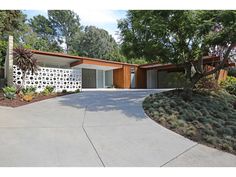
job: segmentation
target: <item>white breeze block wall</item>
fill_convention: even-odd
[[[39,67],[37,71],[32,75],[31,73],[27,73],[26,76],[25,80],[24,87],[31,86],[33,86],[37,88],[37,92],[39,92],[43,91],[46,86],[52,86],[54,87],[56,92],[61,92],[62,90],[73,91],[80,89],[81,91],[82,85],[82,81],[81,77],[82,77],[81,69],[65,69],[55,68],[43,67]],[[13,65],[13,83],[16,85],[21,85],[22,83],[22,71],[15,65]]]

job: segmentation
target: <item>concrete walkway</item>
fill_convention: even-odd
[[[10,108],[0,107],[0,166],[124,166],[122,167],[131,166],[236,166],[236,156],[203,146],[189,140],[159,125],[147,117],[144,113],[141,104],[145,96],[156,91],[149,90],[145,91],[90,91],[47,100],[16,108]]]

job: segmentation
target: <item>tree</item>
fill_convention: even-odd
[[[41,15],[37,15],[39,16],[34,16],[33,18],[29,20],[29,26],[26,34],[24,37],[25,43],[29,46],[34,49],[48,51],[58,51],[58,52],[62,51],[62,49],[60,45],[56,39],[56,31],[53,27],[52,23],[45,17]]]
[[[186,77],[189,82],[188,88],[193,88],[200,79],[216,72],[225,67],[225,65],[229,58],[232,50],[236,44],[236,11],[129,11],[126,19],[119,21],[118,26],[120,32],[122,43],[122,50],[127,57],[144,57],[151,61],[158,61],[162,63],[167,63],[182,64],[185,70]],[[204,70],[203,63],[203,56],[209,53],[220,55],[221,59],[220,64],[210,71]]]
[[[26,20],[26,17],[21,11],[17,10],[1,10],[0,13],[0,66],[1,68],[4,64],[6,52],[8,35],[14,35],[15,37],[15,42],[18,42],[19,40],[19,32],[23,30],[22,29]]]
[[[67,53],[71,53],[69,52],[74,50],[72,48],[73,39],[76,33],[78,33],[81,29],[80,23],[80,19],[78,15],[72,11],[68,10],[49,10],[48,12],[49,20],[52,23],[53,27],[56,31],[57,36],[59,41],[62,43],[64,42],[65,44],[65,49]]]
[[[81,36],[80,39],[74,48],[75,48],[79,51],[80,55],[97,58],[101,58],[108,59],[109,55],[113,52],[117,50],[118,50],[118,46],[114,39],[106,30],[97,28],[98,27],[90,26],[86,26],[84,32]]]
[[[38,66],[37,65],[36,59],[34,59],[33,54],[31,51],[31,50],[26,49],[22,47],[18,47],[13,50],[14,62],[19,68],[22,72],[22,86],[23,86],[25,79],[26,74],[27,72],[31,72],[33,75],[37,69]]]

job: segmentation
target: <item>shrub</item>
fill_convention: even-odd
[[[44,90],[43,89],[43,94],[46,95],[50,95],[52,92],[53,94],[54,88],[53,86],[46,86]]]
[[[223,150],[232,151],[233,149],[229,144],[225,143],[224,144],[223,142],[222,147]]]
[[[20,91],[24,94],[23,95],[31,94],[35,94],[36,90],[36,87],[31,86],[29,87],[24,88]]]
[[[211,77],[205,77],[201,79],[196,85],[196,89],[199,90],[203,90],[216,91],[220,89],[219,85],[218,84],[217,80]]]
[[[27,95],[23,95],[22,99],[25,101],[29,102],[33,100],[34,96],[31,94],[25,94]]]
[[[2,89],[4,94],[4,97],[12,100],[13,99],[16,97],[16,93],[17,89],[15,87],[9,86],[7,86]]]
[[[218,138],[214,136],[210,136],[208,135],[203,138],[209,143],[215,145],[217,144],[217,140]]]
[[[220,85],[228,92],[231,94],[232,94],[236,95],[236,77],[230,76],[228,76],[225,81],[222,81]]]
[[[67,91],[68,90],[64,89],[63,88],[62,93],[67,93]]]
[[[76,93],[80,93],[80,89],[76,89],[75,92]]]
[[[228,76],[232,76],[236,77],[236,69],[234,67],[233,69],[229,69],[228,74]]]

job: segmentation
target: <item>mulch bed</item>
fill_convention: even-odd
[[[0,91],[0,106],[2,106],[13,107],[13,108],[36,102],[48,99],[66,95],[70,94],[72,93],[56,93],[52,95],[46,95],[48,96],[40,94],[38,94],[32,101],[28,102],[27,102],[23,100],[22,99],[18,94],[15,99],[12,100],[5,98],[2,91]]]

